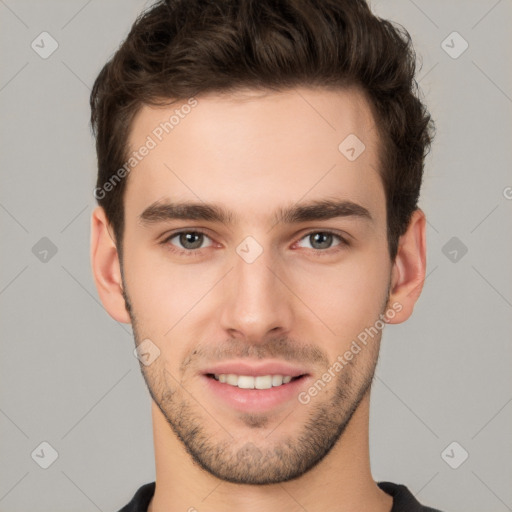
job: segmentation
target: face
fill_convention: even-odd
[[[385,194],[378,170],[378,136],[369,105],[357,90],[335,91],[297,89],[279,93],[247,92],[229,96],[207,95],[196,98],[193,108],[186,101],[164,108],[143,108],[135,118],[129,142],[132,152],[149,142],[148,135],[155,144],[129,174],[125,196],[125,231],[123,245],[123,291],[137,343],[159,357],[141,368],[151,396],[168,423],[170,434],[179,438],[197,464],[219,478],[245,484],[276,483],[296,478],[316,465],[335,446],[363,397],[368,393],[377,361],[384,314],[392,307],[388,302],[391,268],[387,246]],[[178,110],[179,114],[168,134],[161,126]],[[376,333],[361,341],[372,325]]]

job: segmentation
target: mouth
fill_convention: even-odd
[[[242,389],[251,389],[264,390],[277,387],[281,387],[299,379],[304,378],[307,374],[302,374],[297,376],[274,374],[276,375],[262,375],[254,376],[250,375],[224,374],[215,374],[207,373],[206,376],[219,382],[224,384]]]
[[[204,369],[201,376],[204,387],[205,396],[211,404],[225,410],[226,405],[233,410],[248,413],[267,413],[271,411],[285,410],[297,401],[297,395],[310,384],[314,376],[307,371],[307,367],[294,365],[281,361],[238,361],[223,363]]]

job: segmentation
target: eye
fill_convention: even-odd
[[[160,243],[176,254],[186,256],[195,256],[201,254],[201,249],[212,246],[211,239],[206,233],[200,230],[182,230],[171,234]],[[304,240],[310,243],[309,248],[313,250],[317,255],[330,254],[350,245],[343,237],[336,233],[326,230],[320,231],[313,231],[302,237],[298,243]],[[333,239],[338,239],[339,243],[333,246]],[[208,245],[203,245],[206,239],[211,241]],[[173,242],[174,238],[177,241]]]
[[[200,249],[207,247],[203,245],[205,238],[210,239],[204,232],[197,230],[184,231],[175,232],[161,242],[162,244],[171,246],[170,249],[178,254],[193,255]],[[177,244],[180,244],[175,248],[175,243],[171,243],[173,239],[177,239]]]
[[[337,234],[330,231],[314,231],[305,235],[301,240],[309,241],[310,245],[309,249],[310,248],[316,251],[325,252],[327,250],[332,248],[333,239],[337,238],[340,242],[333,247],[335,248],[341,246],[348,246],[349,244],[344,238]]]

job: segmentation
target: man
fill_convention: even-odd
[[[98,293],[108,313],[118,321],[132,324],[141,370],[151,395],[157,482],[142,486],[122,512],[261,510],[274,511],[433,511],[421,505],[404,485],[373,481],[370,468],[368,437],[370,393],[384,324],[407,321],[421,292],[426,268],[425,215],[417,206],[425,158],[433,135],[429,114],[415,93],[414,55],[408,34],[375,17],[363,0],[231,0],[160,1],[138,18],[123,45],[98,75],[91,95],[92,123],[96,135],[99,172],[95,194],[99,204],[92,216],[91,260]]]

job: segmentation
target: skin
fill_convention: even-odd
[[[385,194],[379,174],[379,137],[371,110],[363,94],[355,89],[336,91],[300,88],[284,92],[245,91],[227,95],[210,94],[197,97],[198,104],[130,173],[125,194],[124,256],[121,266],[111,226],[99,206],[92,214],[91,259],[95,282],[106,311],[117,321],[132,324],[137,346],[148,337],[161,353],[150,365],[140,367],[151,394],[156,470],[156,491],[149,508],[150,512],[196,510],[341,511],[357,510],[391,511],[393,498],[379,489],[371,476],[368,439],[370,390],[379,352],[382,330],[306,405],[295,397],[268,411],[251,413],[229,408],[206,388],[200,370],[221,360],[276,361],[288,360],[307,367],[308,375],[299,391],[307,390],[350,346],[353,340],[397,302],[401,308],[386,323],[401,323],[409,318],[423,286],[426,265],[425,214],[419,209],[413,213],[407,232],[401,237],[397,258],[391,262],[387,248]],[[216,202],[238,216],[232,225],[204,220],[169,220],[144,226],[138,216],[151,204],[161,200]],[[289,224],[270,221],[275,209],[322,198],[351,200],[369,209],[373,222],[351,216]],[[140,147],[158,124],[169,117],[182,103],[163,108],[143,107],[134,119],[129,143],[132,150]],[[171,250],[187,251],[186,238],[169,238],[176,229],[205,229],[206,237],[195,239],[198,256],[184,256]],[[367,147],[355,161],[349,161],[337,148],[348,134],[356,134]],[[254,262],[246,263],[235,249],[250,234],[264,250]],[[313,235],[328,228],[350,242],[346,246],[335,236],[323,245]]]

